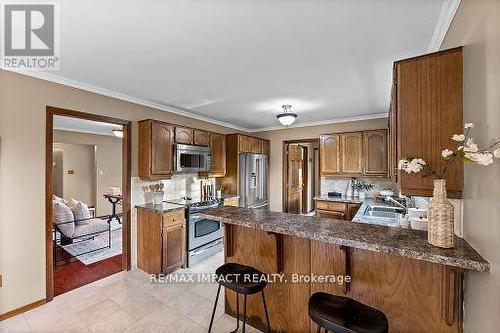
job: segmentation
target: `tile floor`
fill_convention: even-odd
[[[174,332],[195,333],[207,331],[217,288],[215,283],[183,284],[163,283],[159,284],[149,283],[149,275],[139,270],[133,270],[128,272],[121,272],[58,296],[51,302],[18,316],[0,322],[0,332],[140,332]],[[212,332],[229,332],[235,328],[237,320],[224,314],[224,298],[222,290]],[[208,259],[194,267],[179,271],[187,273],[213,273],[223,261],[222,253]],[[260,332],[248,326],[247,331],[252,333]]]

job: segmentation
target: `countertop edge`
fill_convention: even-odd
[[[482,272],[490,272],[490,265],[487,261],[483,263],[467,259],[454,258],[436,254],[429,254],[421,251],[404,249],[373,243],[356,241],[357,240],[348,240],[341,238],[329,236],[325,236],[318,234],[312,234],[306,235],[294,232],[285,228],[280,228],[278,225],[270,226],[270,224],[258,225],[251,223],[246,223],[232,219],[213,215],[200,213],[200,216],[217,220],[222,223],[237,225],[267,232],[274,232],[290,236],[307,239],[321,241],[328,243],[346,246],[358,249],[384,253],[393,254],[408,258],[432,263],[439,264],[466,270]]]

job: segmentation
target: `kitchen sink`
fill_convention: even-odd
[[[385,223],[382,224],[393,225],[399,225],[401,220],[404,218],[406,211],[404,208],[397,207],[383,206],[372,205],[368,205],[363,214],[363,217],[368,218],[379,219],[383,219]]]

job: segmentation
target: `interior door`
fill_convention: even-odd
[[[288,202],[287,212],[292,213],[300,214],[302,211],[302,200],[304,188],[303,176],[304,154],[304,150],[301,146],[295,145],[290,145],[288,149],[288,198],[287,202]]]

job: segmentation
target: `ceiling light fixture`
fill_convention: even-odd
[[[123,130],[119,129],[113,129],[112,132],[115,136],[119,138],[123,138],[124,136]]]
[[[290,105],[282,105],[283,110],[284,111],[276,116],[278,120],[282,125],[287,126],[291,125],[296,119],[297,118],[297,114],[291,112],[290,110],[292,106]]]

